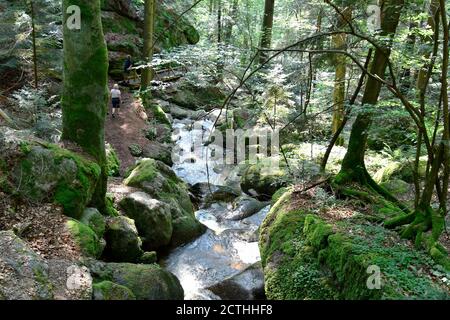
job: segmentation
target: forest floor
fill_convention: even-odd
[[[127,168],[135,164],[136,159],[131,154],[129,150],[129,146],[134,144],[152,147],[153,142],[148,140],[145,136],[143,132],[147,126],[147,121],[148,117],[142,104],[139,98],[134,97],[132,93],[126,88],[121,87],[122,97],[121,107],[118,114],[117,111],[114,119],[112,116],[111,111],[111,101],[108,106],[109,110],[105,125],[105,137],[108,144],[109,142],[115,150],[120,161],[120,173],[123,176]]]

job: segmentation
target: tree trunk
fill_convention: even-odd
[[[265,5],[263,21],[261,33],[260,48],[263,49],[270,49],[272,40],[272,32],[273,26],[274,12],[275,0],[265,0]],[[260,55],[260,63],[263,63],[267,58],[267,54],[263,52]]]
[[[105,212],[105,198],[107,183],[107,175],[104,132],[104,125],[107,108],[108,94],[108,57],[106,44],[102,29],[100,5],[100,0],[63,0],[64,25],[63,29],[64,45],[64,83],[62,100],[63,120],[63,128],[62,139],[77,144],[85,152],[94,158],[101,168],[101,176],[92,199],[92,205]],[[67,8],[73,5],[78,6],[81,10],[81,28],[77,30],[70,30],[65,23],[68,17]]]
[[[155,0],[145,0],[144,19],[144,43],[142,57],[144,63],[149,63],[152,61],[153,53],[153,40],[155,19],[156,5]],[[147,67],[143,69],[141,77],[141,91],[145,91],[148,87],[154,75],[153,69],[151,67]]]
[[[336,179],[338,183],[344,183],[352,181],[363,183],[372,182],[366,170],[364,159],[367,143],[368,131],[372,122],[372,115],[369,110],[358,115],[353,125],[351,132],[348,149],[343,161],[340,172]],[[395,34],[404,2],[403,0],[385,0],[382,5],[381,28],[382,36],[388,36],[392,38]],[[370,72],[384,79],[390,53],[390,46],[389,44],[376,50]],[[367,81],[364,94],[362,100],[362,105],[376,105],[377,103],[381,88],[381,83],[370,76]]]
[[[225,29],[224,35],[224,39],[227,44],[231,43],[232,34],[233,30],[233,27],[236,21],[237,15],[238,10],[239,0],[233,0],[232,8],[231,9]]]
[[[335,67],[335,78],[333,96],[333,110],[332,133],[335,134],[341,126],[345,115],[345,88],[347,66],[346,64],[347,58],[343,55],[339,54],[334,57]],[[346,45],[347,38],[346,34],[337,34],[332,37],[333,48],[339,50],[346,50],[347,46]],[[346,21],[351,21],[352,10],[349,6],[342,11],[344,17],[339,15],[339,22],[337,28],[341,29],[347,25]],[[343,145],[344,141],[341,136],[336,142],[336,145]]]
[[[36,36],[35,21],[35,14],[34,1],[30,1],[30,10],[32,29],[32,37],[33,57],[33,69],[34,77],[35,87],[37,90],[39,86],[38,81],[37,60]]]

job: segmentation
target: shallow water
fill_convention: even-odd
[[[260,260],[257,238],[258,229],[269,210],[268,206],[255,215],[239,221],[232,221],[224,218],[232,209],[231,204],[221,203],[214,203],[210,208],[198,210],[195,214],[198,220],[209,228],[203,235],[187,245],[177,248],[168,254],[163,263],[167,269],[178,277],[185,291],[185,299],[220,299],[211,292],[207,288],[239,273]],[[228,173],[218,173],[219,171],[228,172],[227,170],[216,170],[220,167],[217,162],[209,161],[207,167],[207,159],[211,159],[211,148],[200,144],[208,140],[209,130],[213,125],[213,119],[205,119],[197,122],[183,120],[174,122],[174,132],[173,136],[180,156],[173,168],[177,175],[191,186],[200,183],[209,182],[214,185],[224,185],[225,178],[229,178]],[[200,146],[194,154],[191,153],[193,145]]]

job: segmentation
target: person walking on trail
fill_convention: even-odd
[[[110,93],[112,105],[112,118],[115,118],[115,113],[117,109],[118,113],[120,108],[121,102],[121,91],[119,90],[119,86],[118,84],[114,84],[113,88]]]
[[[125,81],[128,85],[132,66],[133,66],[133,63],[130,55],[128,55],[125,61],[124,66],[124,75]]]

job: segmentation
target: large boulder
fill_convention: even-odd
[[[272,166],[270,163],[270,158],[262,160],[255,164],[244,164],[241,174],[241,187],[244,192],[263,201],[270,200],[273,194],[279,189],[286,186],[288,184],[287,177],[289,177],[289,173],[284,163],[280,161],[278,167]]]
[[[5,174],[3,177],[1,187],[3,191],[16,193],[22,198],[33,203],[43,203],[56,202],[64,208],[64,214],[74,218],[79,218],[90,202],[101,172],[100,168],[96,163],[81,155],[39,140],[27,140],[21,137],[21,132],[7,129],[0,129],[0,163]]]
[[[0,300],[46,300],[53,299],[68,300],[91,299],[92,291],[92,279],[88,270],[74,262],[66,260],[45,260],[30,248],[24,241],[19,238],[11,231],[0,231]]]
[[[261,227],[259,243],[265,278],[265,291],[268,299],[282,300],[337,299],[353,300],[366,299],[450,299],[449,287],[443,280],[445,272],[442,266],[435,264],[431,258],[423,252],[414,249],[408,241],[402,240],[396,232],[388,230],[362,215],[356,210],[345,203],[340,204],[335,202],[327,207],[322,201],[325,190],[316,188],[305,193],[301,193],[290,190],[280,197],[272,208]],[[444,275],[436,278],[435,273]]]
[[[123,216],[108,218],[105,236],[106,246],[104,254],[104,258],[109,261],[120,262],[137,262],[143,254],[141,247],[142,243],[133,220]]]
[[[224,300],[261,300],[265,299],[264,286],[264,276],[261,264],[259,262],[252,265],[243,271],[208,288],[212,292]]]
[[[94,278],[97,282],[104,281],[109,281],[127,288],[131,290],[137,300],[182,300],[184,297],[184,292],[179,281],[174,275],[155,264],[150,265],[123,263],[105,263],[97,261],[88,261],[87,264]]]
[[[269,204],[269,202],[262,202],[255,199],[251,197],[243,195],[236,199],[235,200],[232,205],[232,210],[227,213],[226,218],[232,220],[241,220],[249,217],[259,212]]]
[[[159,161],[151,159],[142,159],[124,182],[127,186],[139,188],[150,195],[154,198],[169,205],[171,211],[173,231],[171,241],[171,246],[176,246],[190,241],[203,233],[206,229],[201,223],[196,220],[193,207],[186,184],[177,177],[170,167]]]
[[[223,103],[226,97],[224,93],[217,87],[213,86],[199,86],[187,81],[183,81],[177,88],[174,94],[169,97],[169,102],[173,103],[177,105],[191,110],[195,110],[207,108],[211,108],[220,107]]]
[[[172,223],[171,209],[169,205],[158,200],[152,198],[147,194],[143,192],[136,192],[124,198],[120,203],[120,205],[128,217],[133,218],[140,235],[142,236],[145,249],[150,250],[156,249],[168,245],[171,240],[173,230]]]

